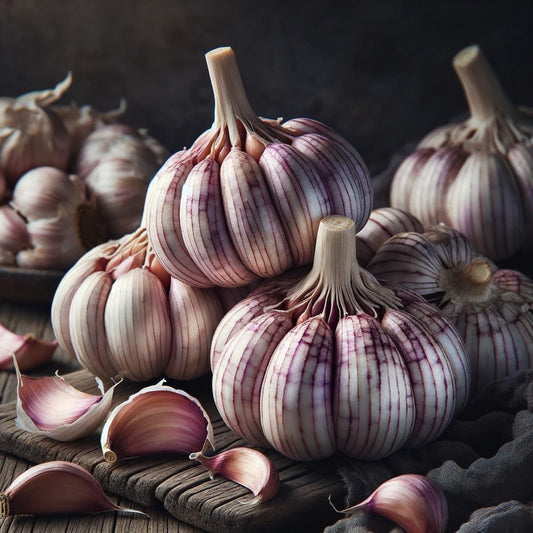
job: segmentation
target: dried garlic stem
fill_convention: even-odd
[[[486,301],[490,295],[491,291],[495,290],[495,285],[490,283],[493,278],[494,268],[491,262],[482,258],[478,258],[465,265],[463,264],[453,269],[441,272],[440,277],[441,286],[447,291],[444,300],[465,301],[471,302],[476,301]]]
[[[288,293],[288,308],[305,305],[308,310],[301,315],[300,322],[313,314],[313,309],[317,303],[324,308],[325,319],[329,322],[334,321],[343,316],[364,312],[376,317],[381,315],[384,310],[390,307],[397,309],[401,307],[401,303],[391,290],[380,285],[371,274],[359,266],[356,255],[356,227],[352,220],[344,216],[332,215],[322,219],[318,231],[313,266],[309,274]]]

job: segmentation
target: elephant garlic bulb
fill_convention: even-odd
[[[60,116],[51,107],[66,91],[70,87],[72,80],[71,73],[53,89],[31,92],[15,98],[0,98],[0,172],[7,181],[8,187],[12,188],[20,177],[29,170],[41,166],[50,166],[63,170],[67,170],[70,152],[70,139],[66,128]]]
[[[69,267],[90,248],[106,239],[105,225],[93,201],[89,196],[84,185],[78,177],[52,167],[38,167],[25,173],[18,181],[14,188],[11,203],[0,206],[0,249],[4,250],[4,260],[11,265],[33,269],[65,269]]]
[[[243,286],[259,278],[270,278],[294,266],[308,264],[312,259],[317,228],[321,219],[328,214],[341,214],[352,218],[358,228],[363,226],[370,212],[373,197],[368,169],[356,150],[332,129],[314,120],[301,118],[283,122],[258,118],[251,108],[244,90],[233,51],[227,46],[207,52],[206,58],[215,96],[215,116],[213,126],[201,135],[192,146],[172,155],[158,172],[148,193],[145,210],[146,225],[150,242],[157,257],[170,274],[184,282],[198,287],[221,286]]]
[[[469,369],[464,343],[451,323],[443,314],[413,291],[391,284],[383,285],[356,263],[356,224],[346,216],[327,216],[319,225],[313,265],[310,271],[298,281],[268,280],[229,311],[215,332],[211,349],[213,397],[222,418],[232,430],[255,445],[273,447],[281,453],[296,460],[313,460],[328,457],[339,451],[349,456],[364,459],[380,459],[405,446],[420,446],[436,438],[465,404],[469,394]]]
[[[110,238],[116,239],[135,231],[140,225],[148,184],[160,167],[167,155],[165,148],[144,132],[123,124],[110,124],[99,127],[88,136],[82,145],[76,164],[76,171],[96,200],[99,209],[106,220]]]
[[[132,381],[145,381],[164,375],[169,378],[184,380],[200,377],[210,371],[209,350],[212,335],[225,310],[216,288],[205,290],[188,286],[169,276],[155,257],[147,242],[146,230],[141,226],[137,231],[118,240],[107,242],[84,254],[62,279],[52,300],[51,319],[54,333],[60,345],[94,375],[104,379],[122,377]],[[238,290],[235,297],[240,299],[244,290]]]
[[[415,151],[402,162],[392,180],[390,192],[390,205],[410,212],[420,219],[424,226],[442,223],[459,230],[467,237],[478,252],[494,260],[507,258],[518,252],[533,234],[533,109],[516,108],[508,99],[486,58],[478,46],[471,46],[458,53],[453,60],[453,65],[466,94],[471,116],[463,122],[443,126],[428,134],[418,145]]]
[[[407,232],[393,236],[381,246],[367,267],[379,279],[397,283],[414,290],[439,308],[454,324],[464,340],[470,360],[472,379],[472,392],[475,396],[491,383],[514,374],[533,365],[533,281],[518,271],[510,269],[499,269],[491,260],[475,251],[468,239],[458,231],[442,225],[427,229],[425,233]]]

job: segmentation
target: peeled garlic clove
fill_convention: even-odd
[[[123,458],[165,453],[183,453],[188,454],[214,446],[214,435],[212,425],[208,415],[198,400],[184,391],[165,385],[163,379],[158,385],[145,387],[125,401],[115,407],[104,424],[101,436],[101,447],[105,461],[113,462]]]
[[[4,324],[0,323],[0,370],[10,369],[14,367],[14,357],[21,371],[32,370],[38,366],[47,362],[52,358],[58,344],[55,340],[50,342],[39,339],[32,334],[19,335],[7,328]]]
[[[83,392],[73,387],[59,375],[34,378],[24,375],[17,369],[18,386],[17,391],[17,412],[16,425],[23,430],[39,435],[43,435],[58,441],[72,441],[92,434],[104,420],[110,411],[114,388],[116,384],[104,393],[104,386],[99,378],[95,378],[102,395],[94,395]]]
[[[367,499],[360,503],[339,511],[348,514],[359,512],[373,513],[389,519],[404,529],[407,533],[444,533],[448,520],[448,508],[446,498],[438,486],[425,476],[413,474],[405,474],[390,479],[381,484]]]
[[[109,511],[125,511],[143,514],[142,512],[124,508],[116,505],[108,499],[98,481],[84,468],[74,463],[63,461],[50,461],[31,467],[16,478],[0,495],[0,516],[5,517],[17,515],[44,515],[89,513],[94,514]]]
[[[237,447],[219,453],[213,456],[208,456],[201,452],[195,452],[189,455],[190,459],[198,461],[215,473],[242,485],[251,490],[255,497],[246,503],[250,505],[256,505],[271,500],[277,493],[280,483],[279,475],[273,462],[264,454],[252,448]]]

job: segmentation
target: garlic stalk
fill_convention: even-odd
[[[334,212],[352,217],[357,227],[362,227],[371,210],[372,193],[368,169],[356,150],[330,128],[311,119],[296,119],[285,122],[261,119],[252,110],[245,93],[233,51],[227,46],[207,52],[206,59],[215,97],[214,122],[211,129],[199,136],[192,146],[172,155],[154,177],[154,185],[150,187],[145,207],[145,221],[150,241],[159,260],[171,275],[188,284],[200,287],[246,285],[255,280],[275,276],[293,266],[304,265],[312,260],[316,232],[321,218]]]
[[[24,375],[15,363],[18,384],[17,388],[16,423],[17,427],[33,434],[42,435],[55,440],[67,442],[91,435],[104,421],[111,409],[114,389],[118,382],[106,391],[102,382],[99,378],[95,378],[101,395],[88,394],[73,387],[59,375],[34,378]]]
[[[349,456],[365,459],[380,459],[405,446],[419,446],[436,438],[448,425],[467,395],[469,379],[467,354],[464,345],[445,316],[438,312],[438,319],[424,310],[432,307],[413,291],[390,284],[384,286],[356,263],[356,224],[345,216],[329,216],[320,222],[312,269],[298,281],[270,280],[230,310],[217,329],[212,343],[213,397],[223,419],[232,430],[252,443],[261,446],[270,445],[283,454],[298,460],[312,460],[327,457],[339,451]],[[252,304],[255,293],[263,299],[268,293],[278,300],[258,311]],[[415,303],[420,306],[416,312],[407,309]],[[231,333],[218,332],[221,327]]]
[[[358,512],[373,513],[389,519],[409,533],[444,533],[448,520],[448,507],[446,499],[440,488],[425,476],[413,474],[405,474],[390,479],[381,484],[369,497],[362,502],[342,510],[336,510],[341,513],[352,514]]]
[[[28,334],[20,335],[7,328],[4,324],[0,323],[0,370],[5,370],[14,368],[14,361],[16,361],[18,368],[22,371],[29,371],[49,361],[52,357],[57,347],[57,340],[45,341],[30,333]]]
[[[393,236],[381,246],[367,268],[380,279],[400,284],[414,290],[439,308],[454,324],[465,343],[469,357],[472,377],[472,394],[477,395],[490,383],[512,375],[533,365],[533,281],[520,272],[510,269],[500,269],[489,259],[477,253],[462,233],[442,225],[431,227],[424,234],[409,232]]]
[[[279,475],[273,462],[265,455],[256,449],[244,447],[236,447],[221,452],[215,455],[207,455],[202,452],[195,452],[189,455],[190,459],[199,461],[211,471],[211,479],[217,473],[224,477],[242,485],[252,491],[255,497],[245,503],[249,505],[256,505],[271,500],[277,494],[280,483]]]
[[[27,93],[15,98],[0,98],[0,172],[5,178],[11,189],[20,177],[31,169],[41,166],[50,166],[63,170],[67,169],[69,158],[70,145],[69,136],[61,118],[51,107],[66,91],[71,86],[72,77],[69,72],[67,77],[53,89]]]
[[[140,227],[137,231],[118,240],[109,242],[89,252],[78,261],[60,282],[53,299],[51,311],[52,326],[56,337],[61,346],[77,358],[81,365],[97,376],[107,379],[119,376],[134,381],[147,381],[164,375],[168,378],[184,380],[194,379],[208,373],[210,369],[209,352],[212,335],[225,310],[222,302],[232,305],[235,300],[226,294],[224,299],[218,288],[202,289],[188,286],[173,278],[164,270],[149,246],[145,228]],[[233,289],[240,298],[244,289]]]
[[[149,182],[167,157],[166,149],[143,131],[123,124],[111,124],[101,126],[90,134],[83,143],[76,164],[76,172],[94,198],[102,215],[106,221],[110,238],[118,238],[137,229],[141,220],[145,198]]]
[[[465,92],[471,115],[466,121],[441,127],[430,133],[420,142],[415,151],[402,162],[391,182],[390,201],[392,206],[411,212],[426,226],[442,223],[459,230],[467,237],[478,252],[494,260],[508,258],[526,244],[533,231],[533,113],[532,109],[518,108],[509,101],[484,54],[478,46],[471,46],[456,54],[453,65]]]
[[[17,515],[71,515],[81,513],[95,514],[110,511],[124,511],[145,514],[139,511],[123,508],[111,502],[96,479],[85,469],[77,464],[65,461],[50,461],[31,467],[16,478],[5,490],[0,493],[0,516],[5,517]]]
[[[10,204],[0,207],[0,219],[7,223],[0,225],[0,246],[13,257],[13,263],[22,268],[47,269],[64,269],[70,266],[90,248],[106,239],[106,229],[93,200],[89,198],[86,188],[76,175],[69,175],[61,170],[50,167],[38,167],[27,172],[17,181]]]
[[[214,435],[210,418],[198,400],[184,391],[165,385],[163,380],[157,384],[145,387],[114,408],[103,426],[101,436],[101,446],[104,459],[108,462],[113,463],[120,459],[164,453],[175,453],[188,454],[198,451],[202,451],[214,446]]]

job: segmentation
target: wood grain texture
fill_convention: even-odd
[[[338,516],[329,504],[328,499],[330,495],[342,497],[342,484],[337,476],[334,461],[329,460],[310,463],[295,462],[271,450],[266,452],[275,463],[281,477],[281,488],[275,499],[258,506],[248,506],[241,503],[252,497],[249,490],[220,476],[211,479],[209,471],[202,465],[185,457],[172,454],[124,460],[112,465],[103,460],[97,435],[67,443],[56,442],[46,437],[34,435],[17,428],[15,422],[16,415],[14,401],[0,406],[0,449],[32,463],[37,463],[59,459],[75,462],[93,473],[107,492],[146,508],[162,508],[179,521],[209,532],[322,531],[325,526],[334,522]],[[207,377],[193,382],[169,384],[186,390],[200,400],[213,420],[217,451],[247,444],[224,425],[211,399],[210,379]],[[94,378],[83,369],[63,376],[76,388],[91,393],[97,392]],[[116,387],[114,405],[125,400],[142,385],[124,382]]]

